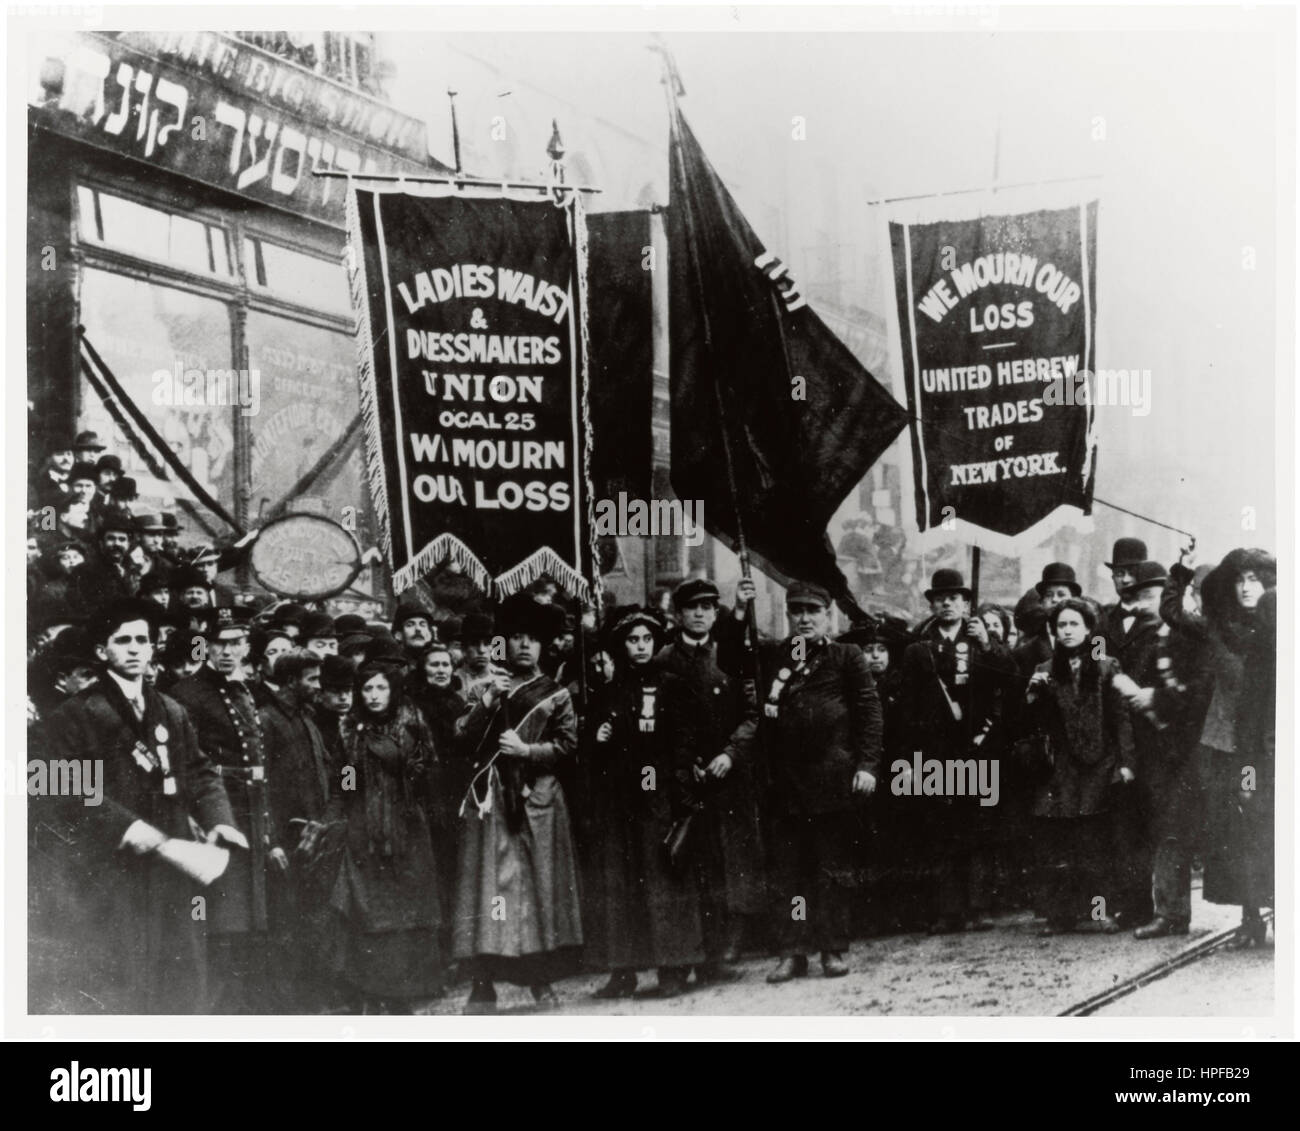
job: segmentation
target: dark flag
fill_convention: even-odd
[[[587,217],[590,339],[590,405],[592,428],[591,478],[597,499],[614,499],[622,492],[635,499],[649,499],[652,493],[653,445],[653,324],[652,271],[647,270],[647,254],[651,244],[650,213],[645,211],[593,213]]]
[[[766,572],[783,583],[796,579],[822,583],[848,610],[857,610],[825,530],[835,511],[904,427],[906,412],[811,310],[780,260],[764,248],[708,161],[679,110],[672,123],[671,204],[667,217],[670,281],[672,487],[680,499],[703,501],[705,528],[733,549],[746,548]]]

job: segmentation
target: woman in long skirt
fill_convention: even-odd
[[[1198,753],[1205,796],[1204,876],[1203,895],[1207,902],[1241,906],[1242,917],[1236,945],[1259,946],[1267,940],[1260,909],[1273,903],[1273,722],[1276,675],[1276,558],[1262,550],[1242,548],[1231,551],[1201,582],[1201,614],[1188,614],[1183,605],[1184,592],[1194,575],[1189,551],[1172,567],[1159,609],[1175,637],[1192,651],[1191,698],[1203,713]]]
[[[1035,795],[1033,850],[1038,863],[1041,887],[1040,906],[1047,920],[1043,935],[1064,934],[1086,917],[1097,920],[1106,934],[1119,931],[1119,925],[1095,899],[1105,890],[1114,800],[1112,789],[1125,787],[1135,779],[1131,722],[1126,701],[1114,681],[1121,669],[1112,657],[1094,658],[1092,638],[1097,622],[1093,604],[1071,596],[1047,613],[1055,643],[1052,658],[1036,667],[1027,687],[1026,724],[1051,760],[1051,772]]]
[[[675,997],[684,991],[691,968],[704,962],[700,868],[699,815],[703,777],[697,763],[704,718],[693,688],[684,680],[660,669],[654,659],[664,633],[662,622],[648,610],[630,608],[611,611],[607,648],[615,660],[616,676],[599,716],[592,717],[586,755],[590,762],[593,836],[587,906],[588,963],[611,971],[609,982],[596,993],[603,998],[629,997],[636,991],[638,970],[656,968],[658,973],[657,997]]]
[[[577,968],[577,949],[583,943],[577,869],[566,796],[558,774],[577,749],[576,717],[570,694],[538,669],[541,647],[559,632],[554,606],[541,604],[525,593],[504,601],[496,620],[505,639],[509,674],[495,674],[476,704],[458,723],[459,751],[474,764],[461,818],[453,935],[455,958],[468,962],[473,986],[464,1011],[473,1014],[496,1011],[495,980],[529,986],[538,1005],[550,1008],[557,1000],[550,982]]]
[[[413,1000],[437,995],[441,990],[441,959],[438,942],[439,912],[438,881],[425,811],[427,778],[434,753],[429,732],[419,712],[402,697],[401,676],[389,665],[367,662],[356,674],[356,703],[344,731],[344,765],[334,780],[326,820],[346,823],[346,842],[330,902],[342,921],[341,947],[335,963],[336,974],[362,996],[367,1009],[410,1013]]]

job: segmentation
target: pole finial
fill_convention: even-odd
[[[553,130],[552,135],[547,147],[547,152],[553,161],[559,161],[563,158],[565,151],[564,145],[558,127],[558,122],[554,118],[552,124]]]

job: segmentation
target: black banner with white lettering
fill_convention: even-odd
[[[353,189],[349,209],[353,301],[358,313],[358,358],[368,471],[384,542],[399,593],[445,560],[456,561],[484,592],[509,596],[546,573],[574,597],[587,596],[589,570],[586,463],[589,448],[583,339],[584,225],[577,203],[415,195],[395,189]]]
[[[1095,473],[1094,412],[1085,375],[1093,372],[1095,329],[1095,262],[1097,202],[1067,208],[939,223],[890,223],[905,380],[910,414],[918,526],[923,531],[952,518],[1006,536],[1021,534],[1067,503],[1089,514]]]

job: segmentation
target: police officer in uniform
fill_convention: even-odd
[[[249,648],[248,611],[225,606],[207,610],[203,641],[207,660],[198,672],[177,682],[171,693],[188,711],[198,733],[200,748],[221,774],[239,828],[248,832],[249,850],[232,860],[224,876],[214,885],[209,907],[209,927],[213,944],[210,965],[214,994],[214,1013],[264,1013],[272,991],[268,915],[268,889],[288,868],[287,850],[277,842],[272,818],[262,724],[251,691],[244,681],[244,664]]]

